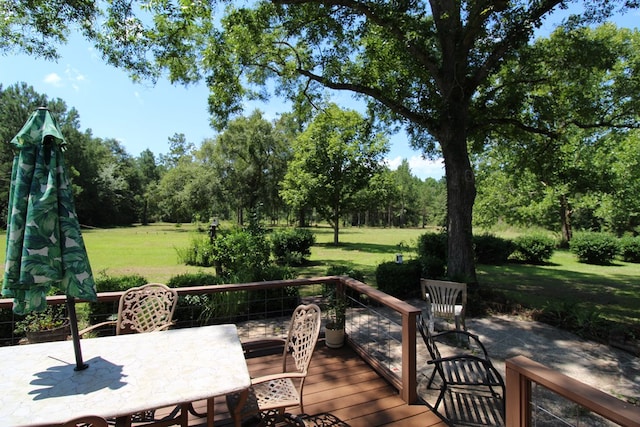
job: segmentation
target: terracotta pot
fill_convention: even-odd
[[[61,341],[66,340],[70,332],[69,325],[68,321],[61,326],[50,330],[32,331],[25,333],[27,339],[29,343],[36,343],[56,341]]]

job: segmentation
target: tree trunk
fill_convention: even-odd
[[[571,211],[568,200],[565,194],[560,195],[561,221],[561,247],[568,247],[570,241],[572,237],[571,216]]]
[[[337,246],[339,243],[339,225],[340,217],[339,210],[338,208],[334,208],[333,230],[334,232],[333,244]]]
[[[462,105],[459,109],[454,107],[451,113],[442,125],[439,139],[445,161],[445,167],[447,191],[448,256],[447,267],[447,275],[449,279],[473,284],[477,284],[473,246],[472,211],[476,193],[474,173],[471,166],[467,149],[465,109]]]

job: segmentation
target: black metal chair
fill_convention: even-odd
[[[462,330],[454,330],[433,334],[429,329],[423,317],[419,316],[417,320],[417,326],[431,357],[428,363],[433,364],[434,368],[428,381],[427,388],[431,389],[437,374],[441,381],[439,394],[434,409],[435,411],[444,399],[446,417],[451,420],[470,423],[474,425],[483,424],[482,420],[493,419],[486,424],[492,424],[498,416],[500,421],[504,420],[505,400],[505,386],[502,376],[493,365],[484,346],[480,341],[478,336]],[[446,342],[449,346],[451,355],[442,356],[437,344],[438,342],[442,344]],[[491,413],[492,409],[487,407],[489,401],[497,409],[498,413]]]

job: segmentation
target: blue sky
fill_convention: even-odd
[[[73,38],[70,43],[60,49],[61,57],[57,62],[44,61],[21,55],[0,56],[0,83],[5,87],[24,81],[49,98],[62,98],[69,108],[75,107],[80,115],[80,126],[82,130],[91,129],[94,137],[119,139],[130,155],[136,156],[142,151],[148,148],[157,156],[168,151],[168,138],[177,133],[185,134],[187,141],[199,146],[203,139],[216,136],[216,132],[210,127],[207,106],[208,91],[205,85],[175,86],[161,80],[155,86],[149,83],[133,84],[124,71],[105,65],[90,44],[79,38]],[[444,175],[442,161],[422,159],[420,153],[411,149],[403,133],[391,137],[391,148],[387,161],[394,170],[404,158],[408,160],[413,174],[421,178],[432,177],[438,179]],[[266,119],[275,119],[279,113],[285,112],[282,101],[275,101],[267,104],[253,103],[245,108],[246,115],[256,108],[264,111]],[[617,25],[622,27],[637,28],[639,12],[614,18]],[[348,108],[351,98],[346,94],[342,94],[335,101]],[[549,33],[556,19],[547,22],[539,33]]]

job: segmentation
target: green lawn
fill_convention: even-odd
[[[637,323],[640,316],[640,265],[620,262],[610,266],[596,266],[578,263],[573,255],[565,251],[556,251],[549,265],[539,266],[512,264],[493,266],[478,265],[477,269],[479,283],[483,286],[499,289],[513,299],[530,306],[539,308],[551,301],[576,302],[582,307],[599,309],[607,318],[629,324]],[[189,267],[179,263],[176,249],[188,247],[191,239],[198,233],[195,225],[154,224],[149,226],[136,226],[125,228],[84,230],[83,232],[94,275],[104,273],[112,276],[137,273],[150,281],[166,282],[170,278],[179,274],[202,271],[213,272],[213,268]],[[314,231],[317,243],[312,249],[311,264],[297,270],[301,277],[325,275],[329,265],[335,264],[348,265],[363,272],[367,283],[375,286],[375,270],[377,265],[383,262],[395,260],[395,253],[402,252],[406,260],[416,256],[414,250],[418,237],[430,230],[422,229],[398,229],[346,228],[340,231],[340,245],[336,247],[331,244],[333,240],[332,230],[327,227],[315,227]],[[4,261],[4,251],[0,251],[0,261]]]
[[[567,251],[556,251],[549,264],[541,266],[510,264],[499,266],[478,265],[477,270],[478,281],[482,284],[500,290],[512,298],[533,307],[539,308],[553,301],[562,301],[576,304],[584,309],[597,308],[608,319],[629,324],[638,324],[640,313],[640,264],[628,263],[617,261],[612,265],[602,266],[579,263],[574,255]]]

